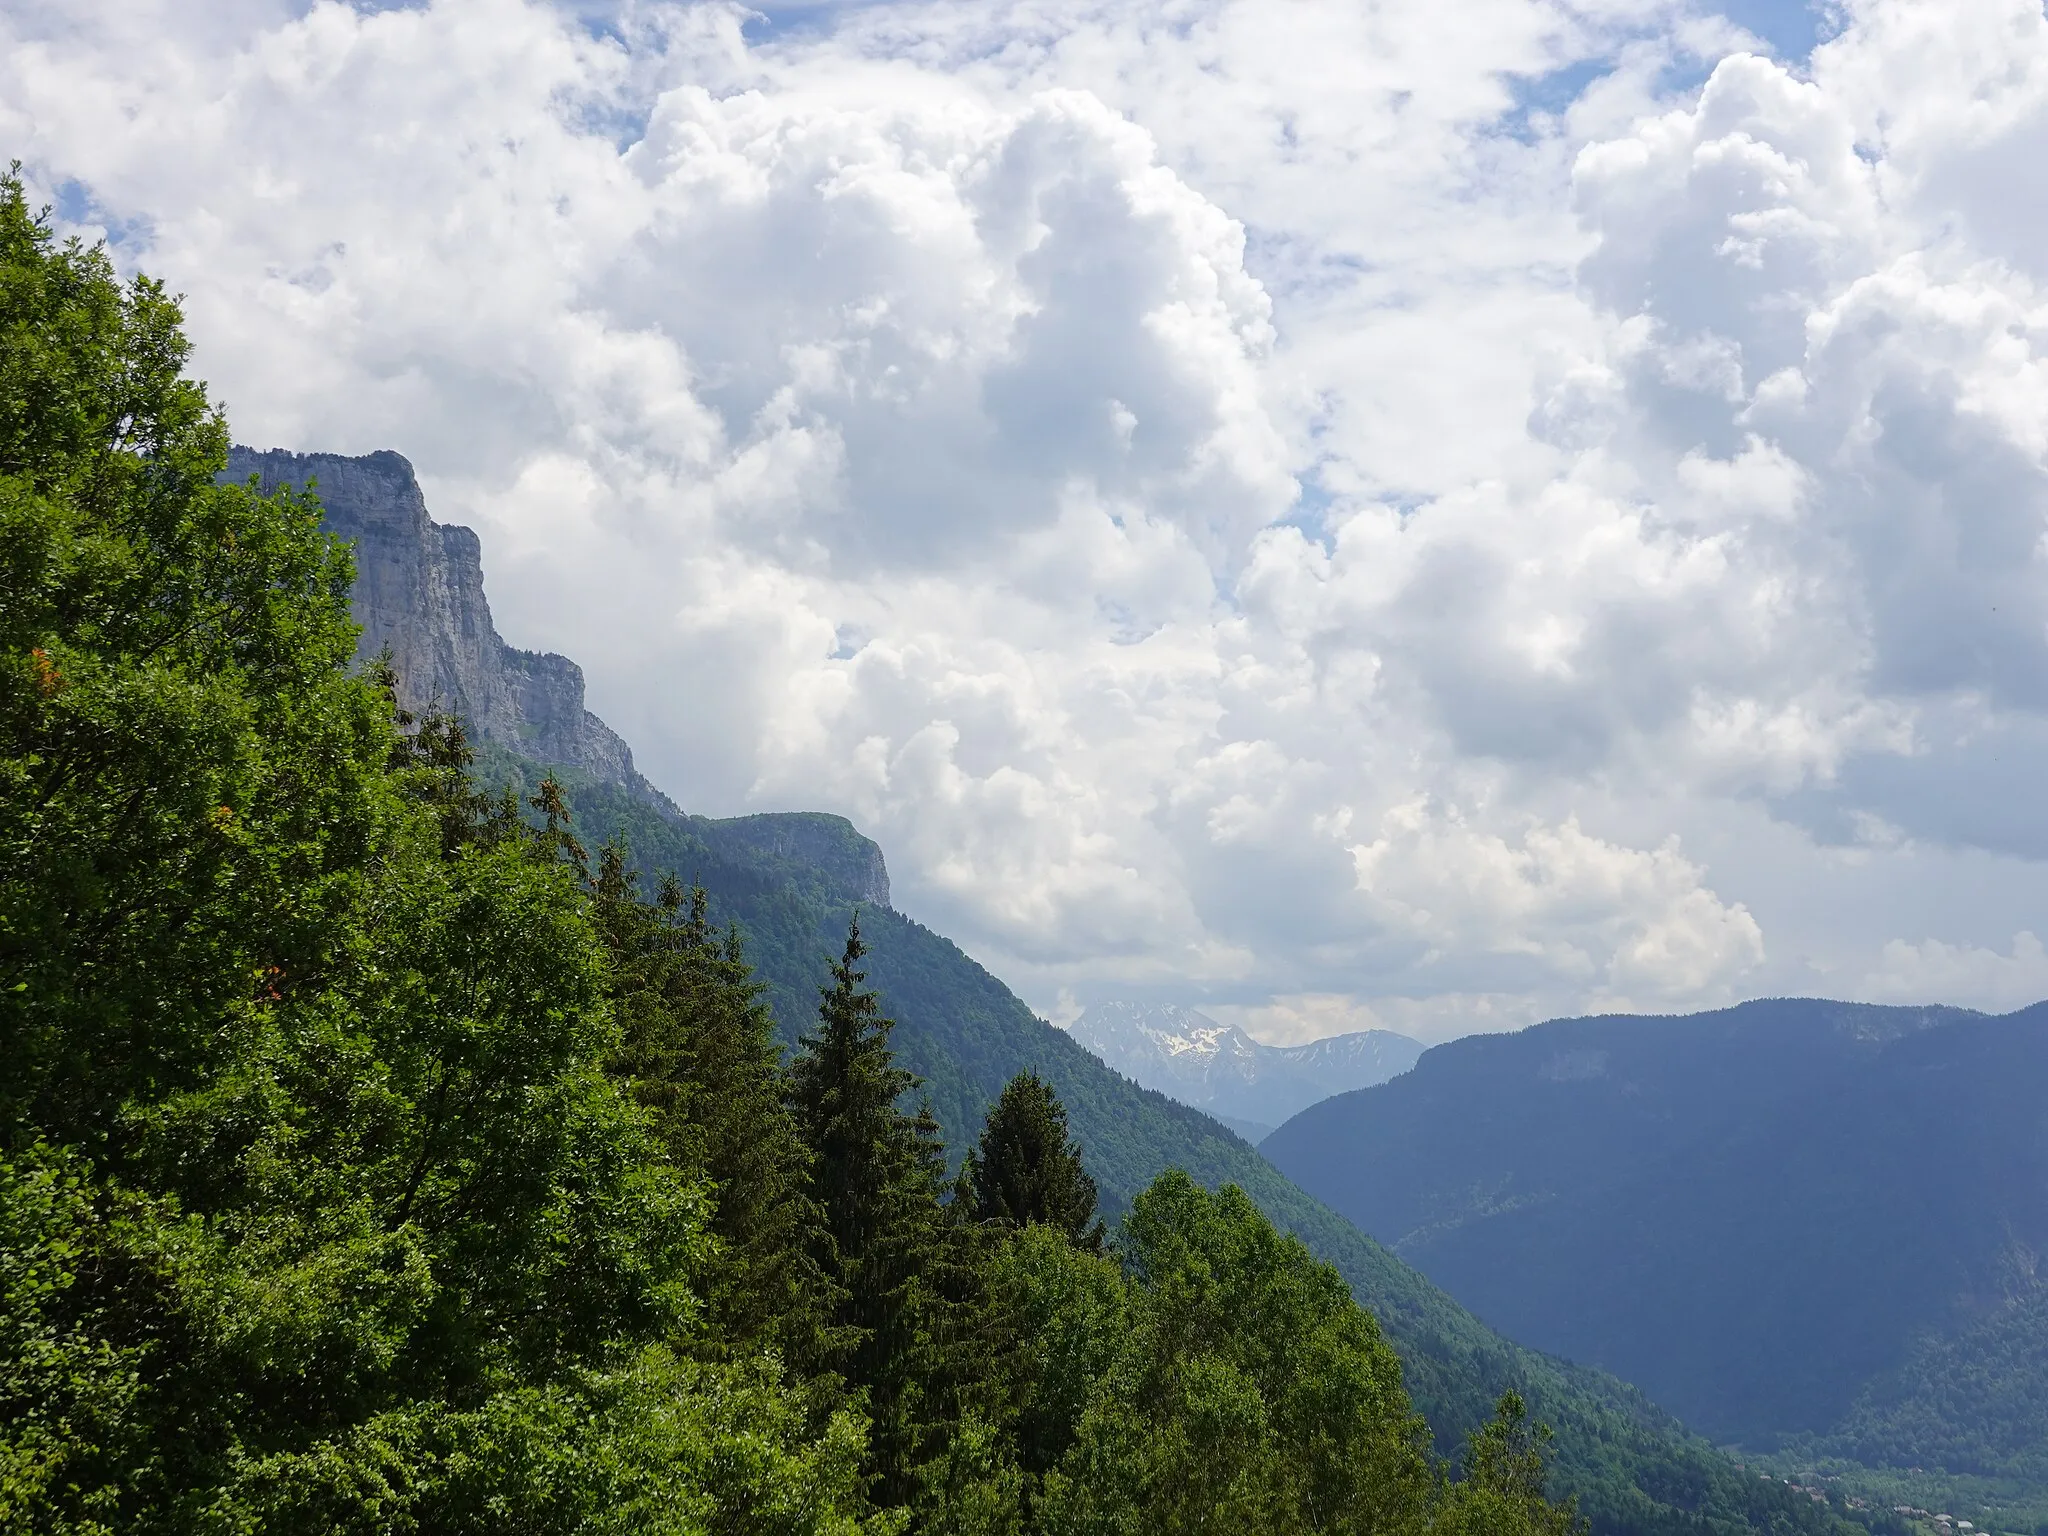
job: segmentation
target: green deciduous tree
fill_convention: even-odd
[[[862,1426],[843,1415],[812,1431],[772,1362],[690,1359],[716,1245],[707,1229],[711,1183],[666,1155],[655,1123],[605,1070],[621,1048],[603,947],[564,842],[479,805],[445,725],[401,733],[382,678],[353,672],[349,553],[321,534],[311,498],[218,485],[227,431],[190,379],[176,305],[149,281],[118,282],[103,252],[55,241],[12,177],[0,181],[0,1098],[0,1525],[35,1531],[852,1531],[861,1525]]]
[[[1165,1536],[1200,1533],[1393,1532],[1419,1529],[1433,1485],[1422,1422],[1410,1411],[1397,1362],[1369,1315],[1355,1305],[1335,1271],[1313,1259],[1296,1240],[1280,1235],[1238,1189],[1208,1193],[1182,1174],[1167,1174],[1137,1200],[1127,1224],[1132,1278],[1116,1353],[1090,1388],[1071,1448],[1045,1480],[1040,1519],[1048,1532],[1101,1533],[1143,1530]]]
[[[1448,1489],[1434,1529],[1448,1536],[1572,1536],[1585,1528],[1571,1503],[1555,1505],[1546,1500],[1548,1428],[1531,1422],[1521,1395],[1511,1390],[1502,1396],[1492,1421],[1473,1434],[1465,1455],[1462,1480]]]
[[[138,1128],[123,1106],[202,1082],[221,1062],[220,1012],[324,972],[360,890],[376,827],[388,728],[378,690],[342,671],[353,652],[347,553],[319,536],[313,503],[212,484],[226,453],[226,427],[181,369],[187,351],[174,302],[148,280],[119,284],[101,251],[56,243],[11,180],[0,186],[0,744],[0,971],[0,1117],[18,1133],[32,1123],[116,1166],[136,1153]]]
[[[1126,1315],[1131,1304],[1130,1284],[1117,1262],[1075,1247],[1053,1228],[1042,1225],[1018,1231],[994,1256],[990,1283],[1010,1322],[1012,1346],[1000,1372],[1009,1395],[1019,1464],[1035,1480],[1055,1468],[1072,1447],[1095,1389],[1125,1345]]]

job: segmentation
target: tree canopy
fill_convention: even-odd
[[[867,1518],[859,1419],[806,1412],[772,1353],[725,1365],[700,1359],[708,1278],[719,1262],[709,1159],[676,1154],[613,1064],[623,1047],[606,953],[581,876],[556,839],[468,793],[460,739],[399,718],[377,675],[353,672],[349,553],[322,535],[311,498],[214,484],[228,447],[225,424],[190,378],[176,304],[149,280],[119,281],[103,251],[57,241],[12,178],[0,185],[0,1013],[0,1349],[0,1527],[63,1531],[503,1529],[695,1530],[730,1508],[788,1511],[778,1530],[848,1530]]]
[[[1034,1071],[1014,1076],[992,1107],[977,1146],[968,1152],[962,1172],[975,1219],[1016,1225],[1047,1224],[1093,1251],[1101,1251],[1104,1225],[1096,1219],[1097,1194],[1095,1182],[1085,1170],[1080,1149],[1069,1134],[1066,1110],[1049,1084]]]

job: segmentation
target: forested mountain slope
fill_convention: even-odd
[[[622,838],[644,870],[669,870],[708,890],[714,917],[738,924],[788,1040],[810,1024],[828,959],[856,908],[870,950],[867,973],[898,1025],[893,1039],[901,1060],[921,1077],[949,1140],[957,1147],[1013,1073],[1034,1068],[1058,1089],[1108,1211],[1119,1212],[1163,1170],[1180,1167],[1208,1186],[1238,1183],[1274,1220],[1335,1266],[1381,1322],[1402,1358],[1410,1392],[1448,1455],[1487,1417],[1500,1391],[1517,1386],[1557,1433],[1558,1479],[1602,1534],[1835,1530],[1837,1516],[1777,1484],[1746,1474],[1623,1381],[1524,1349],[1488,1328],[1434,1285],[1282,1175],[1259,1152],[1205,1114],[1131,1082],[1035,1015],[1001,983],[944,937],[886,907],[866,903],[827,869],[754,856],[731,841],[734,822],[667,815],[649,801],[613,786],[571,779],[571,796],[585,839]],[[845,821],[834,821],[844,842],[830,865],[861,867],[855,843],[872,847]],[[489,770],[530,782],[539,769],[499,753]]]
[[[1997,1019],[1967,1012],[1776,1000],[1690,1017],[1557,1020],[1510,1036],[1473,1037],[1433,1049],[1404,1078],[1315,1105],[1269,1137],[1263,1149],[1287,1173],[1514,1338],[1622,1374],[1714,1437],[1756,1447],[1823,1444],[1866,1464],[2048,1481],[2048,1270],[2048,1004]]]

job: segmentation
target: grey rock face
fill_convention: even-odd
[[[580,770],[600,781],[657,795],[635,769],[628,745],[585,707],[581,668],[566,657],[511,648],[496,633],[483,587],[480,540],[470,528],[433,523],[409,461],[389,450],[358,457],[235,447],[223,478],[242,484],[255,475],[264,489],[315,484],[327,529],[353,545],[358,573],[351,606],[362,631],[357,648],[365,660],[389,647],[402,706],[417,711],[433,706],[460,715],[471,734],[541,762]]]
[[[1417,1040],[1386,1030],[1354,1032],[1292,1047],[1271,1047],[1190,1009],[1133,1003],[1106,1003],[1090,1009],[1072,1027],[1073,1038],[1110,1065],[1142,1085],[1233,1122],[1249,1122],[1253,1127],[1278,1125],[1323,1098],[1386,1081],[1412,1067],[1424,1048]]]
[[[880,846],[859,833],[847,819],[826,813],[797,812],[760,814],[699,823],[701,833],[712,847],[728,854],[742,850],[769,861],[808,871],[832,896],[866,905],[889,906],[889,879]]]
[[[881,850],[842,817],[812,812],[770,813],[718,820],[687,816],[636,771],[628,745],[584,706],[584,679],[578,664],[559,655],[517,649],[503,642],[495,629],[483,585],[480,540],[470,528],[433,523],[409,461],[386,450],[358,457],[235,447],[222,479],[244,484],[254,475],[264,490],[314,485],[328,531],[352,544],[357,568],[351,611],[361,630],[357,654],[366,661],[389,648],[401,706],[416,712],[435,706],[461,717],[472,736],[549,766],[570,768],[641,797],[671,821],[686,822],[715,850],[864,905],[889,906],[889,879]]]

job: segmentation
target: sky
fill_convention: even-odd
[[[437,518],[477,528],[500,632],[583,663],[593,708],[633,743],[644,772],[695,812],[840,811],[885,847],[898,908],[953,938],[1057,1022],[1107,998],[1184,1003],[1278,1043],[1379,1026],[1433,1040],[1583,1011],[1675,1012],[1788,993],[2010,1009],[2048,994],[2048,25],[2037,0],[1729,0],[947,0],[768,6],[473,0],[378,6],[255,0],[0,0],[0,143],[62,223],[184,294],[195,359],[243,443],[410,458]]]

